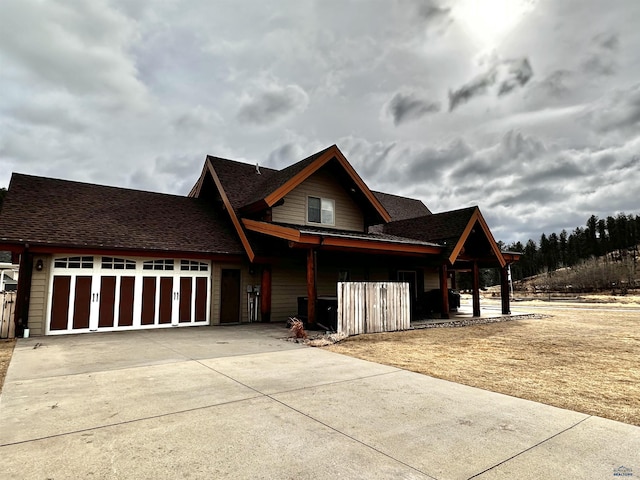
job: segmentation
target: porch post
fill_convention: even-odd
[[[479,291],[480,287],[479,276],[479,269],[477,261],[474,261],[473,264],[472,274],[473,278],[473,290],[472,294],[473,300],[473,317],[480,317],[481,313],[480,304],[480,296]]]
[[[261,292],[260,290],[261,297],[260,301],[261,321],[264,322],[270,322],[271,318],[271,290],[272,284],[271,265],[264,265],[262,269],[261,284]]]
[[[24,333],[24,329],[28,327],[28,318],[29,304],[31,289],[31,280],[33,265],[33,255],[29,253],[28,246],[25,246],[20,256],[19,275],[17,289],[16,302],[14,314],[15,333],[16,337],[22,337]]]
[[[316,284],[316,271],[315,252],[312,248],[307,251],[307,295],[308,299],[307,306],[307,320],[309,324],[315,324],[316,316],[315,311],[317,295]]]
[[[441,318],[446,319],[450,318],[449,313],[448,281],[448,268],[446,263],[443,263],[440,268],[439,273],[440,286],[441,296],[441,306],[442,304]]]
[[[510,308],[510,293],[508,277],[508,266],[506,265],[500,269],[501,281],[501,292],[502,314],[507,315],[511,313]]]

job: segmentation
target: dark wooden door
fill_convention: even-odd
[[[134,298],[135,286],[135,277],[121,277],[119,312],[118,326],[133,326],[133,321]]]
[[[173,277],[160,277],[160,288],[159,311],[159,324],[170,324],[172,315],[173,291]]]
[[[89,328],[89,321],[91,306],[91,296],[92,276],[76,276],[75,297],[73,315],[73,329],[84,329]]]
[[[150,325],[154,324],[155,318],[155,307],[156,285],[156,277],[143,277],[142,300],[141,325]]]
[[[180,277],[180,289],[179,312],[179,323],[191,322],[191,311],[192,289],[192,277]]]
[[[195,305],[195,322],[202,322],[206,321],[207,317],[207,279],[202,277],[197,277],[196,280]]]
[[[114,327],[114,322],[115,294],[116,292],[116,276],[103,276],[100,281],[101,287],[100,291],[99,314],[98,327]]]
[[[68,325],[71,276],[54,276],[53,283],[53,288],[51,312],[50,326],[50,330],[66,330]]]
[[[223,269],[221,272],[221,300],[220,323],[236,323],[240,321],[240,297],[241,275],[239,269]]]

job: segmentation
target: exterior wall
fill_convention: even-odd
[[[331,227],[324,225],[322,227],[364,232],[364,218],[360,208],[332,176],[327,172],[321,169],[315,173],[284,197],[284,204],[272,208],[272,221],[298,225],[307,225],[307,197],[312,196],[330,199],[335,201],[335,225]]]
[[[259,268],[255,268],[255,273],[251,275],[249,264],[245,263],[240,264],[224,263],[213,263],[212,268],[211,289],[211,309],[210,316],[212,325],[220,325],[221,295],[221,271],[224,269],[238,269],[241,271],[240,302],[241,322],[249,322],[247,295],[247,287],[251,285],[260,285],[261,281]]]
[[[298,310],[297,299],[299,297],[307,295],[306,273],[306,266],[298,262],[288,260],[272,267],[272,283],[271,318],[273,322],[285,321],[291,316],[296,314]]]
[[[304,257],[301,255],[295,258],[290,258],[272,266],[272,322],[286,321],[290,316],[297,314],[298,309],[298,297],[307,297],[306,270],[306,262]],[[337,285],[341,271],[348,271],[350,281],[389,281],[389,269],[385,267],[354,265],[346,264],[326,252],[319,252],[317,259],[316,289],[318,297],[327,296],[333,297],[337,296]]]
[[[424,291],[427,292],[434,289],[440,289],[439,273],[438,269],[431,269],[425,268],[424,273]]]
[[[47,303],[49,284],[49,276],[52,264],[51,260],[51,256],[44,255],[34,256],[31,286],[31,293],[29,301],[28,320],[28,326],[31,336],[45,335],[47,308]],[[40,258],[43,262],[43,268],[40,272],[35,269],[35,265]]]

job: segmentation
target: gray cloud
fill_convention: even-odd
[[[590,51],[581,64],[581,68],[585,73],[590,74],[609,76],[613,75],[617,68],[616,54],[620,46],[620,41],[617,33],[607,33],[605,34],[598,34],[591,39]]]
[[[394,125],[398,126],[403,123],[417,120],[427,114],[439,112],[441,107],[439,102],[433,102],[420,97],[415,93],[407,93],[397,92],[384,106],[385,112],[393,119]]]
[[[284,87],[270,87],[268,90],[262,91],[248,97],[238,111],[237,116],[238,120],[242,123],[258,125],[262,126],[274,123],[296,112],[302,111],[306,109],[309,102],[309,98],[307,94],[302,88],[297,85],[288,85]]]
[[[462,104],[467,102],[474,97],[488,93],[490,87],[497,86],[497,96],[501,96],[509,93],[516,88],[524,85],[530,80],[533,75],[533,71],[527,58],[502,60],[495,63],[483,73],[458,89],[449,91],[449,111],[452,111]]]
[[[289,142],[271,151],[268,155],[265,164],[272,168],[280,169],[290,165],[304,158],[304,153],[299,144],[293,142]]]
[[[640,126],[640,84],[637,84],[627,89],[614,91],[595,102],[586,109],[585,116],[586,121],[598,131],[603,132],[609,132],[621,129],[637,131],[638,126]]]

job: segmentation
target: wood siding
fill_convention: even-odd
[[[296,315],[298,310],[297,298],[307,296],[306,271],[306,266],[290,261],[281,264],[272,266],[272,298],[271,309],[272,313],[271,318],[273,322],[280,322],[285,321],[290,317]]]
[[[284,197],[284,204],[272,208],[272,221],[297,225],[307,225],[307,197],[311,196],[335,200],[335,226],[322,225],[323,227],[354,231],[364,231],[364,218],[360,208],[349,195],[327,171],[321,169],[315,173]]]
[[[34,267],[33,269],[31,283],[31,293],[29,301],[28,324],[31,336],[45,335],[45,327],[47,312],[47,303],[49,283],[49,275],[51,267],[51,256],[35,256],[33,262]],[[35,266],[40,258],[43,262],[43,269],[40,271],[36,271]]]
[[[428,292],[434,289],[439,289],[440,287],[439,273],[437,269],[424,269],[424,292]]]

